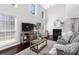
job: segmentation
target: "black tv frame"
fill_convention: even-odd
[[[34,29],[34,24],[30,23],[26,23],[22,22],[22,32],[33,31]]]

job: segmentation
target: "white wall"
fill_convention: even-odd
[[[7,45],[7,47],[11,45],[11,46],[16,43],[19,43],[20,42],[20,38],[21,28],[21,23],[23,22],[30,23],[34,23],[34,24],[38,22],[41,22],[43,25],[45,23],[46,19],[42,19],[41,16],[41,12],[44,11],[46,11],[39,5],[37,5],[37,16],[32,15],[29,10],[30,5],[28,4],[19,4],[17,7],[17,8],[13,6],[6,4],[1,4],[0,7],[0,13],[3,13],[7,15],[8,13],[8,15],[12,15],[17,17],[17,35],[16,39],[17,41],[12,44],[13,43],[5,45],[6,46],[1,48],[5,48]]]
[[[48,10],[47,8],[47,20],[48,18],[47,24],[47,28],[51,36],[52,32],[52,30],[54,26],[52,25],[54,25],[54,21],[57,19],[63,19],[65,17],[65,13],[66,9],[65,10],[66,6],[67,5],[61,4],[56,4],[58,5],[54,5],[54,6],[49,8]]]
[[[63,33],[65,33],[64,36],[65,39],[67,39],[71,30],[73,30],[71,28],[72,20],[69,18],[72,18],[79,17],[79,5],[77,4],[59,4],[55,5],[51,7],[48,9],[47,10],[47,20],[48,18],[47,29],[49,30],[50,36],[52,34],[53,24],[56,19],[60,19],[64,21],[64,24],[62,28],[63,29]],[[75,28],[75,30],[76,30],[76,29]]]
[[[76,27],[75,25],[75,31],[78,32],[78,28],[79,17],[79,4],[67,4],[66,7],[66,17],[69,18],[78,18],[78,19],[75,20],[76,24],[75,23]]]
[[[18,19],[19,17],[18,23],[19,21],[18,26],[18,31],[19,29],[18,35],[20,35],[21,30],[20,26],[21,28],[21,23],[23,22],[30,23],[34,23],[34,24],[38,22],[41,22],[43,24],[45,20],[46,19],[42,19],[41,16],[41,12],[45,10],[39,5],[37,5],[37,16],[35,16],[31,14],[29,8],[30,10],[29,6],[30,8],[30,5],[18,5],[18,10],[19,10],[18,14],[19,12],[18,16],[19,15]],[[20,36],[17,38],[20,39]]]
[[[67,13],[66,14],[68,18],[75,17],[79,17],[79,4],[67,4],[66,7],[67,5],[66,10]]]

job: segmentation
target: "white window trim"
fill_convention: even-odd
[[[35,17],[37,14],[37,5],[35,5]]]
[[[10,44],[16,42],[16,40],[14,39],[10,39],[12,40],[5,40],[0,42],[0,48]]]
[[[13,43],[14,43],[18,42],[17,37],[17,17],[13,16],[15,17],[15,39],[5,40],[0,42],[0,50],[7,48],[9,48],[7,47],[11,45],[12,47],[13,44]],[[17,45],[15,44],[13,45]],[[1,12],[1,14],[2,14],[2,13]],[[6,15],[6,14],[5,13],[5,15]],[[12,16],[12,15],[11,14],[11,16]]]
[[[29,4],[29,10],[32,15],[37,16],[37,4],[33,4],[35,5],[35,15],[31,13],[31,9],[30,11],[31,7]]]

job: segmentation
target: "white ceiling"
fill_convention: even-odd
[[[50,7],[56,5],[54,4],[41,4],[44,9],[48,9]]]

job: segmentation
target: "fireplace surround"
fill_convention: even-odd
[[[58,36],[61,36],[62,32],[62,29],[53,29],[53,40],[56,41],[58,40]]]

